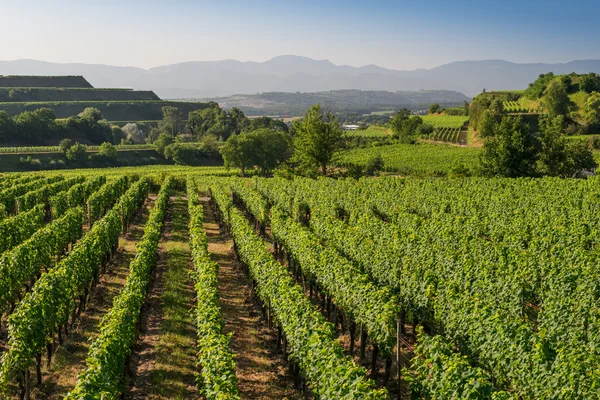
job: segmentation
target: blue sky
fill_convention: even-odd
[[[57,62],[101,63],[125,66],[151,67],[185,61],[232,59],[247,61],[263,61],[278,55],[293,54],[356,66],[371,64],[398,69],[430,68],[449,62],[462,60],[501,59],[517,62],[564,62],[576,59],[600,59],[600,1],[487,1],[432,0],[426,1],[371,1],[305,0],[301,1],[233,0],[222,1],[188,0],[105,1],[0,0],[0,60],[10,60],[26,58]]]

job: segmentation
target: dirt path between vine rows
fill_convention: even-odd
[[[287,366],[277,348],[277,336],[275,330],[270,330],[260,315],[260,311],[251,298],[249,280],[236,262],[232,249],[232,241],[221,234],[211,207],[208,202],[208,198],[201,198],[205,216],[204,228],[207,234],[211,256],[220,265],[218,274],[222,313],[226,323],[224,333],[233,333],[231,347],[236,365],[236,372],[242,399],[262,400],[267,399],[303,399],[302,393],[294,388],[293,379],[289,374]]]
[[[124,397],[128,399],[196,399],[200,396],[195,383],[196,330],[191,310],[195,307],[194,285],[189,273],[192,267],[189,243],[187,198],[173,196],[166,216],[163,236],[159,245],[160,254],[142,315],[142,333],[131,361],[132,378],[129,391]]]
[[[63,398],[76,384],[78,375],[86,367],[86,360],[91,342],[99,334],[99,325],[102,318],[112,307],[113,299],[117,296],[124,285],[129,272],[129,265],[135,254],[135,247],[142,237],[144,226],[154,205],[155,196],[150,196],[142,209],[134,219],[126,234],[120,237],[118,251],[108,267],[107,272],[101,275],[100,282],[93,291],[89,302],[85,310],[77,320],[72,330],[65,339],[63,345],[59,347],[54,355],[50,367],[43,369],[43,385],[33,390],[32,399],[58,400]]]

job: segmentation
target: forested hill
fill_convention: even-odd
[[[341,111],[359,113],[368,113],[380,111],[390,111],[405,107],[414,110],[425,109],[432,103],[438,103],[445,107],[462,106],[464,101],[469,101],[468,97],[460,93],[452,91],[438,90],[407,92],[369,91],[351,90],[340,90],[336,91],[309,93],[291,93],[273,92],[251,95],[235,95],[227,97],[212,98],[209,100],[217,102],[223,107],[228,109],[236,107],[242,110],[246,115],[253,116],[262,115],[285,116],[298,116],[303,114],[311,105],[319,103],[326,108],[335,112]]]

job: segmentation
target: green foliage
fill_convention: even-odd
[[[428,114],[436,114],[440,112],[441,108],[439,104],[438,103],[434,103],[430,105],[428,110]]]
[[[98,150],[98,154],[108,159],[113,161],[117,159],[118,155],[118,151],[116,147],[112,144],[108,142],[103,142],[100,146]]]
[[[165,148],[175,142],[175,138],[172,136],[165,133],[161,133],[154,143],[153,143],[158,153],[164,156],[165,154]]]
[[[211,185],[211,193],[218,206],[221,217],[230,230],[241,262],[247,267],[253,279],[257,282],[256,291],[263,304],[268,304],[287,341],[291,359],[296,363],[316,398],[335,398],[386,399],[387,395],[385,389],[376,390],[373,382],[366,378],[366,371],[343,354],[343,350],[338,341],[334,339],[332,326],[324,320],[323,315],[315,309],[301,287],[295,284],[286,268],[277,262],[265,248],[262,240],[256,234],[242,213],[236,209],[222,187],[216,183]]]
[[[571,102],[563,85],[558,81],[552,81],[547,88],[542,99],[542,103],[544,107],[545,112],[550,118],[554,118],[558,116],[566,117],[568,115],[571,104]]]
[[[524,95],[529,98],[534,100],[541,98],[550,82],[555,79],[555,75],[551,72],[545,74],[540,74],[538,78],[533,83],[529,84],[529,86],[525,91]]]
[[[589,125],[600,126],[600,92],[593,92],[588,98],[585,105],[584,112],[584,118],[585,122]]]
[[[180,110],[176,107],[170,106],[165,106],[161,108],[163,117],[159,124],[159,130],[163,133],[172,137],[177,136],[181,131],[183,127],[183,115]]]
[[[502,176],[507,177],[530,176],[536,176],[536,171],[535,166],[540,150],[540,142],[530,131],[529,127],[523,123],[521,118],[503,117],[501,123],[494,126],[493,136],[487,138],[484,143],[483,152],[480,159],[480,169],[482,174],[488,176]]]
[[[195,144],[189,143],[174,143],[165,147],[164,155],[166,159],[172,159],[176,165],[197,165],[207,158],[208,154],[204,149]]]
[[[65,155],[68,161],[77,164],[81,164],[85,163],[88,159],[87,151],[86,146],[77,142],[71,146],[67,151]]]
[[[240,134],[245,127],[249,125],[249,121],[239,109],[233,108],[229,111],[219,108],[217,104],[213,103],[211,107],[198,111],[190,112],[188,116],[187,129],[195,138],[200,138],[206,135],[212,135],[224,141],[228,139],[231,135]]]
[[[197,362],[201,371],[198,377],[198,382],[201,393],[207,400],[232,400],[240,398],[235,371],[235,365],[232,353],[229,347],[231,337],[223,332],[225,322],[221,314],[217,275],[219,265],[212,260],[208,251],[208,241],[204,228],[204,218],[203,207],[199,204],[197,188],[193,178],[188,176],[187,183],[188,205],[190,217],[189,227],[191,252],[194,269],[191,275],[194,280],[197,297],[196,318],[198,341]]]
[[[320,168],[321,174],[325,175],[327,171],[327,166],[336,161],[342,145],[345,134],[341,129],[338,121],[334,115],[328,112],[323,113],[319,104],[313,106],[307,111],[302,119],[294,122],[294,160],[299,162],[303,167],[308,169],[315,168]]]
[[[366,164],[364,170],[365,175],[370,176],[372,176],[381,171],[384,170],[385,164],[385,162],[381,154],[377,154],[372,157],[368,159]]]
[[[250,132],[255,131],[259,129],[269,129],[283,132],[287,133],[289,130],[287,124],[280,119],[276,119],[269,117],[262,116],[262,117],[255,118],[249,119],[248,125],[244,128],[244,132]]]
[[[151,277],[151,273],[158,256],[158,246],[162,231],[164,218],[175,179],[169,176],[162,186],[144,229],[144,233],[140,242],[136,247],[136,256],[130,265],[130,273],[123,289],[114,300],[112,308],[102,320],[98,337],[92,342],[86,362],[86,369],[80,374],[76,387],[64,398],[73,400],[85,398],[106,399],[116,399],[124,392],[124,374],[126,363],[137,337],[137,327]],[[128,208],[133,212],[143,204],[148,191],[148,181],[142,180],[133,186],[131,190],[140,189],[127,205],[131,204]],[[105,219],[114,212],[114,208]]]
[[[451,399],[470,399],[474,400],[499,399],[493,396],[494,390],[490,377],[481,369],[470,366],[468,360],[453,351],[451,345],[440,336],[426,337],[421,329],[418,334],[418,343],[415,347],[415,356],[412,360],[410,369],[405,369],[404,373],[410,388],[411,398],[416,399],[442,400]]]
[[[585,75],[580,76],[579,83],[579,88],[582,92],[589,93],[596,92],[600,92],[600,75],[596,73],[583,74]]]

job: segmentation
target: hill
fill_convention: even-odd
[[[18,87],[36,87],[55,88],[59,87],[64,88],[92,88],[92,85],[82,76],[35,76],[19,75],[1,76],[0,74],[0,87],[9,87],[13,88]]]
[[[472,97],[484,89],[491,90],[506,90],[524,88],[540,74],[552,71],[556,74],[600,72],[600,60],[584,60],[553,64],[519,64],[501,60],[459,61],[433,68],[410,71],[401,71],[370,65],[361,67],[339,66],[327,61],[295,56],[280,56],[264,62],[243,62],[232,60],[188,62],[146,69],[105,65],[75,64],[58,64],[32,60],[0,61],[0,74],[59,75],[82,75],[87,77],[95,87],[131,87],[154,90],[162,98],[200,98],[232,95],[236,93],[251,94],[269,92],[319,92],[344,89],[401,91],[436,90],[458,91]]]
[[[161,100],[153,91],[135,91],[131,89],[106,89],[84,88],[70,88],[66,87],[52,88],[21,87],[17,88],[0,87],[0,102],[33,102],[56,101],[95,101],[118,100],[122,101],[131,100]]]
[[[281,116],[301,116],[312,104],[321,103],[336,112],[367,114],[379,111],[390,111],[405,107],[414,110],[424,110],[432,103],[438,103],[449,107],[462,105],[464,101],[469,101],[468,97],[458,92],[437,90],[426,91],[404,92],[345,90],[310,93],[287,93],[275,92],[252,95],[245,95],[241,94],[225,97],[210,98],[205,100],[215,101],[225,108],[237,107],[250,116],[266,115]]]
[[[96,108],[100,110],[104,118],[110,121],[129,122],[161,120],[162,116],[162,106],[176,106],[185,116],[192,111],[207,108],[210,104],[195,102],[177,102],[163,101],[152,91],[141,91],[129,89],[97,89],[92,86],[81,76],[13,76],[0,76],[0,111],[6,111],[11,117],[26,111],[33,111],[43,108],[53,109],[56,118],[66,118],[77,115],[89,107]],[[65,85],[64,87],[51,85]],[[27,88],[26,84],[33,85]]]

